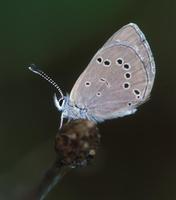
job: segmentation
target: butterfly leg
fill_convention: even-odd
[[[63,117],[64,119],[63,114],[62,112],[60,122],[59,131],[62,127],[63,123]]]

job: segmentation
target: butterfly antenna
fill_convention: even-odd
[[[46,73],[39,69],[38,68],[35,64],[31,64],[28,68],[29,70],[37,74],[46,80],[51,84],[57,89],[61,96],[62,99],[64,96],[61,89],[60,88],[55,81],[52,80]]]

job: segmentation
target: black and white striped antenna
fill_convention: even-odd
[[[46,73],[39,69],[38,68],[35,64],[31,64],[28,68],[29,70],[37,74],[46,80],[51,84],[57,89],[61,96],[62,99],[64,96],[61,89],[60,88],[57,83],[53,80],[51,80],[53,79],[49,77]]]

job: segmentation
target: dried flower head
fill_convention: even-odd
[[[91,160],[95,157],[97,149],[99,145],[100,141],[100,137],[98,129],[95,123],[91,121],[87,120],[81,120],[83,119],[79,120],[74,120],[64,125],[63,127],[56,136],[55,143],[55,150],[57,154],[58,158],[57,159],[59,165],[72,167],[85,166],[89,164]]]

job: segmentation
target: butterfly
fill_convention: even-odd
[[[60,129],[62,126],[64,118],[73,119],[86,119],[91,120],[97,123],[110,119],[121,117],[135,113],[138,106],[145,102],[149,98],[153,85],[155,77],[155,62],[149,45],[143,33],[135,23],[129,23],[113,34],[103,46],[96,53],[86,68],[77,80],[72,89],[70,95],[64,95],[59,86],[45,73],[39,69],[33,64],[29,66],[29,69],[35,73],[41,76],[52,84],[58,91],[60,95],[59,99],[55,93],[54,97],[54,101],[57,109],[62,112],[61,117]]]

